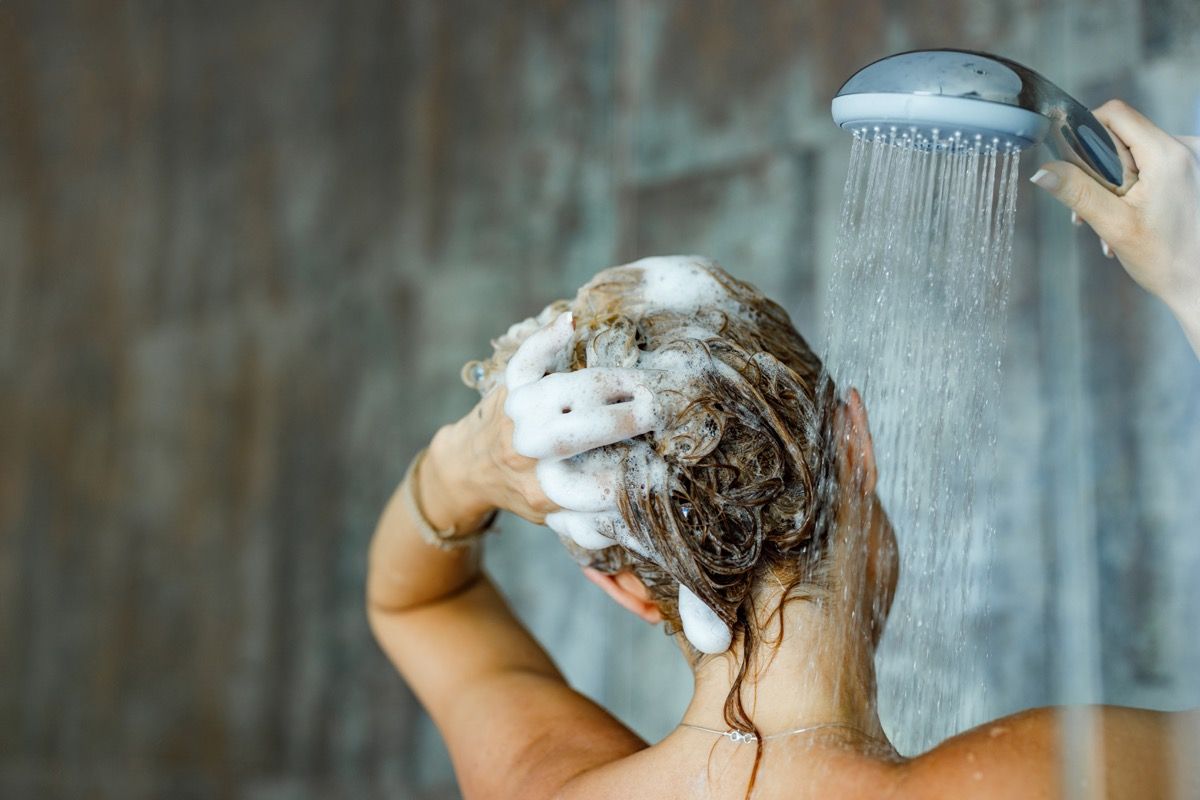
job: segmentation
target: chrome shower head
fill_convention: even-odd
[[[930,147],[978,142],[1024,148],[1044,141],[1058,158],[1075,164],[1116,194],[1123,195],[1138,178],[1128,150],[1083,105],[1036,72],[1013,61],[990,54],[960,50],[921,50],[892,55],[871,63],[851,76],[836,94],[832,106],[833,119],[839,126],[856,130],[896,131]]]

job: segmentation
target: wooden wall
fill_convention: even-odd
[[[9,2],[0,7],[0,796],[19,798],[438,798],[458,796],[438,735],[370,640],[362,610],[363,553],[377,513],[417,447],[473,400],[457,379],[460,363],[486,352],[489,338],[603,267],[655,252],[706,252],[781,300],[816,343],[822,340],[822,300],[848,145],[828,118],[829,97],[854,67],[894,50],[951,44],[999,51],[1042,70],[1092,104],[1121,93],[1176,131],[1200,132],[1200,14],[1193,0],[858,0],[542,2],[432,1]],[[1200,610],[1200,369],[1171,320],[1051,204],[1024,191],[1008,344],[992,591],[976,615],[989,644],[987,707],[996,714],[1061,698],[1055,659],[1060,526],[1077,526],[1098,569],[1102,700],[1170,706],[1200,704],[1195,616]],[[651,737],[670,729],[687,697],[687,675],[667,639],[624,616],[581,580],[547,533],[509,520],[489,557],[497,579],[576,684]]]

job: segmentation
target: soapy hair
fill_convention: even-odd
[[[828,591],[828,545],[833,524],[836,465],[832,431],[836,392],[821,363],[780,306],[710,262],[696,261],[725,291],[721,303],[684,314],[647,305],[638,298],[641,278],[635,266],[602,272],[571,304],[560,300],[496,341],[492,359],[466,365],[464,380],[484,392],[494,385],[510,355],[530,332],[568,308],[574,312],[576,334],[569,368],[634,365],[638,352],[676,350],[688,364],[708,365],[686,376],[670,405],[676,409],[661,430],[641,436],[667,464],[665,482],[628,482],[618,496],[619,511],[633,536],[656,555],[656,563],[621,545],[590,551],[565,538],[564,543],[578,562],[610,574],[629,568],[641,579],[662,611],[669,635],[679,631],[678,591],[681,581],[726,623],[742,646],[737,675],[724,705],[725,721],[734,728],[759,733],[743,702],[742,685],[760,642],[754,590],[763,580],[782,585],[785,597],[818,596]],[[760,735],[750,788],[762,756]],[[693,663],[703,656],[688,644]],[[629,444],[610,445],[618,452]]]

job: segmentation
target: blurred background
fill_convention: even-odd
[[[7,2],[0,5],[0,790],[3,798],[457,798],[439,735],[371,640],[363,612],[364,552],[378,514],[414,452],[476,399],[458,380],[461,363],[489,352],[488,339],[608,266],[655,253],[706,253],[780,301],[819,350],[827,322],[821,311],[850,142],[830,121],[829,101],[842,80],[863,63],[906,48],[951,46],[991,50],[1032,66],[1091,106],[1120,95],[1172,132],[1200,134],[1200,5],[1194,0],[857,0],[541,2],[430,0],[315,2]],[[993,547],[983,555],[988,593],[971,611],[981,685],[971,707],[986,717],[1073,698],[1171,709],[1200,705],[1200,491],[1200,368],[1173,320],[1049,200],[1022,186],[1005,359]],[[671,729],[690,694],[690,678],[673,646],[585,583],[548,532],[505,519],[487,557],[496,580],[575,685],[650,738]],[[1093,652],[1064,654],[1057,645],[1072,619],[1095,624]],[[1081,597],[1058,592],[1065,558],[1095,578]],[[921,668],[928,681],[947,679],[934,662]],[[1046,152],[1024,157],[1027,177]]]

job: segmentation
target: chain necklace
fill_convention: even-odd
[[[869,740],[882,744],[883,741],[853,726],[842,723],[824,723],[769,735],[761,738],[765,741],[824,729],[839,728],[853,732]],[[756,742],[758,738],[753,732],[734,729],[723,731],[688,723],[680,723],[680,727],[690,728],[722,736],[737,744]]]

